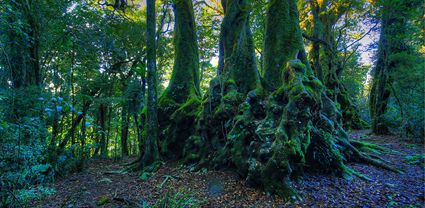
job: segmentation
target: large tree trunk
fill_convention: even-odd
[[[161,153],[171,158],[176,158],[180,157],[186,140],[193,132],[193,126],[197,115],[193,113],[193,109],[197,109],[201,106],[200,102],[199,75],[199,61],[195,22],[192,0],[175,1],[174,7],[175,19],[175,31],[174,39],[175,55],[174,66],[171,80],[169,85],[160,99],[159,103],[159,111],[161,135],[160,137],[165,139],[161,143]]]
[[[222,23],[221,32],[221,37],[223,38],[224,60],[223,75],[226,76],[228,81],[233,80],[237,86],[238,92],[246,93],[258,87],[259,83],[259,73],[257,67],[253,39],[249,24],[249,18],[252,5],[250,0],[243,0],[239,1],[235,0],[222,1],[225,11],[225,15]]]
[[[200,95],[199,66],[198,46],[195,28],[195,21],[192,0],[179,0],[174,3],[175,22],[174,43],[175,54],[173,70],[170,82],[164,94],[166,96],[178,103],[183,103],[191,96]]]
[[[253,51],[249,43],[249,27],[246,19],[249,15],[250,1],[236,1],[228,0],[226,6],[226,15],[223,21],[225,38],[225,66],[222,74],[212,81],[203,108],[193,108],[192,113],[197,114],[196,130],[186,141],[183,150],[184,162],[197,163],[199,167],[207,165],[217,168],[232,168],[250,184],[261,187],[268,192],[290,198],[297,195],[290,185],[290,178],[302,174],[305,167],[313,170],[344,175],[361,175],[345,166],[343,162],[352,161],[368,162],[387,169],[392,168],[358,151],[348,140],[348,136],[338,121],[342,117],[335,104],[325,93],[326,88],[315,76],[307,62],[300,31],[296,6],[296,0],[286,2],[270,0],[268,15],[268,25],[284,28],[277,30],[268,29],[266,35],[277,40],[286,38],[288,43],[265,46],[268,56],[281,56],[275,62],[283,72],[276,72],[282,76],[281,85],[271,93],[258,83],[258,74],[254,62],[243,62],[251,59]],[[234,75],[247,69],[241,80]],[[263,81],[277,84],[273,81],[267,79]],[[181,119],[177,116],[171,119]],[[277,51],[273,55],[270,51]]]
[[[286,67],[286,63],[290,60],[297,58],[297,52],[304,50],[304,46],[298,22],[294,21],[294,20],[298,19],[298,13],[296,5],[291,5],[297,2],[284,0],[286,1],[271,1],[268,6],[264,47],[264,73],[263,77],[267,86],[271,90],[275,90],[282,86],[283,82],[283,73]],[[304,64],[308,64],[307,60],[302,60]]]
[[[150,165],[157,161],[159,158],[158,141],[157,143],[158,135],[158,128],[157,105],[157,85],[156,62],[155,32],[155,0],[146,0],[147,4],[147,80],[148,88],[147,111],[147,135],[144,154],[141,162],[142,168]]]

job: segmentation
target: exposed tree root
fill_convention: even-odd
[[[137,159],[128,163],[124,165],[125,167],[125,169],[123,170],[131,172],[138,171],[142,169],[141,163],[142,159],[142,157],[138,157]]]
[[[376,159],[373,159],[371,156],[367,155],[362,155],[360,158],[360,162],[361,162],[375,166],[383,169],[398,173],[403,173],[403,171],[389,165],[385,164],[385,163],[380,161]]]
[[[373,144],[363,142],[353,141],[349,141],[351,142],[347,143],[347,147],[354,153],[355,159],[359,162],[372,165],[377,167],[380,168],[394,172],[400,173],[404,172],[392,166],[385,163],[386,161],[375,155],[365,153],[360,151],[361,147],[368,147],[372,149],[379,150],[386,150],[386,149],[380,146]],[[359,148],[354,147],[352,144],[357,145]]]
[[[349,179],[351,178],[351,175],[353,175],[363,180],[368,181],[372,181],[372,179],[352,169],[344,165],[343,166],[344,173],[343,174],[344,178]]]

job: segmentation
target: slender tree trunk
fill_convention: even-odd
[[[82,119],[81,126],[81,138],[80,136],[81,148],[82,152],[81,153],[82,156],[84,157],[88,156],[84,153],[86,153],[85,144],[86,146],[86,122],[85,115]]]
[[[140,122],[137,126],[137,127],[139,130],[140,134],[138,138],[139,153],[140,157],[143,156],[143,134],[142,134],[144,127],[145,124],[146,126],[146,114],[141,113],[140,118]],[[146,78],[144,73],[142,76],[141,101],[142,101],[141,110],[142,110],[142,112],[146,105],[145,106],[146,98],[145,100],[146,90]],[[137,114],[137,111],[136,112]]]
[[[107,158],[108,156],[108,148],[107,150],[108,145],[106,139],[106,109],[107,111],[106,105],[102,103],[102,104],[99,105],[99,121],[101,130],[100,137],[100,154],[102,158]]]
[[[123,157],[128,156],[128,129],[129,131],[128,122],[128,110],[127,103],[125,100],[125,104],[124,102],[121,113],[121,153]]]
[[[142,161],[142,167],[150,165],[157,161],[159,159],[158,140],[158,128],[157,105],[157,85],[156,62],[155,32],[155,0],[146,0],[147,6],[147,80],[148,88],[147,111],[147,139],[146,139],[144,155]]]

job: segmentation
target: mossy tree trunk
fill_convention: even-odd
[[[160,141],[161,153],[166,156],[172,158],[178,158],[181,156],[183,147],[187,138],[193,131],[193,126],[197,115],[191,112],[200,106],[199,57],[194,14],[193,5],[191,0],[175,0],[174,3],[175,24],[174,43],[175,54],[174,65],[171,78],[169,85],[162,95],[159,101],[159,111],[160,137],[164,139]]]
[[[159,157],[158,142],[158,126],[157,103],[157,83],[156,64],[155,29],[155,0],[146,0],[147,6],[147,61],[147,83],[148,87],[147,110],[147,137],[145,141],[144,147],[145,147],[141,162],[141,167],[144,168],[158,161]]]
[[[221,51],[220,60],[222,69],[219,69],[218,76],[211,81],[209,90],[205,97],[206,101],[203,102],[203,106],[197,107],[192,104],[191,113],[197,115],[197,131],[191,134],[189,139],[186,143],[183,152],[186,161],[191,161],[202,160],[201,163],[208,163],[208,158],[207,154],[223,148],[226,142],[227,133],[231,130],[233,119],[238,110],[238,105],[244,101],[246,94],[260,87],[259,76],[256,61],[252,36],[249,24],[249,17],[252,5],[252,2],[248,0],[239,1],[235,0],[221,0],[225,15],[221,25],[220,42]]]
[[[409,53],[409,47],[406,41],[406,35],[408,31],[407,27],[409,19],[409,13],[420,5],[419,1],[412,1],[406,0],[396,1],[386,0],[382,1],[381,14],[381,24],[380,39],[378,45],[378,50],[377,61],[372,73],[372,86],[370,96],[370,112],[372,120],[372,131],[376,134],[385,134],[389,133],[389,130],[384,119],[384,115],[387,109],[388,101],[391,95],[391,86],[394,81],[391,76],[398,64],[396,59],[393,59],[396,55],[404,52]]]
[[[42,120],[40,111],[29,110],[35,108],[36,102],[24,102],[23,97],[32,97],[41,96],[42,88],[42,78],[39,57],[40,41],[40,17],[37,12],[38,0],[30,1],[18,0],[14,1],[5,1],[1,2],[6,6],[11,6],[2,8],[8,8],[12,11],[5,12],[6,17],[7,27],[1,29],[2,33],[2,55],[1,64],[5,67],[1,69],[3,76],[0,84],[2,88],[14,90],[18,91],[10,94],[13,96],[20,95],[20,97],[13,98],[9,106],[10,110],[5,115],[5,119],[13,123],[20,123],[23,117],[38,117]]]
[[[127,156],[129,155],[128,150],[128,141],[129,123],[129,119],[127,103],[124,101],[121,112],[121,153],[123,157]]]
[[[350,7],[350,3],[349,1],[337,3],[331,8],[327,8],[328,1],[322,1],[312,0],[310,3],[313,19],[312,37],[308,38],[312,41],[312,48],[310,52],[310,56],[312,60],[314,70],[316,75],[326,86],[328,90],[326,91],[328,95],[332,100],[340,105],[342,116],[342,122],[345,128],[361,129],[367,127],[366,122],[361,119],[356,108],[347,91],[340,80],[343,70],[342,58],[338,56],[337,49],[338,51],[337,42],[335,36],[335,26],[342,16],[347,12]]]
[[[222,72],[224,67],[224,44],[223,27],[224,25],[222,24],[220,29],[219,44],[218,49],[219,47],[219,57],[217,71],[217,76],[221,75]],[[223,8],[223,14],[225,14],[226,10],[226,1],[228,0],[221,0],[221,4]]]
[[[10,44],[9,49],[10,61],[5,65],[10,67],[13,86],[11,87],[16,88],[34,85],[40,86],[42,81],[40,67],[39,58],[40,34],[38,17],[36,13],[37,1],[28,1],[18,0],[11,3],[13,11],[15,9],[14,15],[11,15],[8,19],[11,25],[15,25],[16,28],[9,29],[8,36]],[[26,24],[30,27],[23,26],[18,24]],[[24,22],[17,21],[17,19],[23,20]],[[17,33],[18,29],[22,31],[18,32]]]
[[[298,57],[297,52],[300,51],[305,51],[300,29],[298,25],[298,11],[294,1],[270,1],[267,13],[265,38],[264,47],[264,73],[263,77],[268,86],[271,90],[275,90],[282,86],[283,82],[283,73],[286,67],[288,61]],[[305,59],[301,61],[305,64],[309,64]]]
[[[99,109],[98,115],[100,130],[99,132],[100,136],[100,143],[99,141],[100,147],[100,156],[103,158],[107,158],[108,156],[108,152],[107,145],[108,147],[106,136],[106,115],[107,107],[104,103],[100,103],[99,106],[98,111]]]
[[[174,3],[175,24],[174,39],[174,44],[175,54],[173,70],[170,82],[163,96],[166,96],[178,103],[183,103],[191,96],[200,96],[199,66],[199,59],[197,39],[195,28],[195,21],[192,0],[175,0]]]
[[[246,93],[258,87],[259,81],[259,75],[256,62],[256,58],[254,48],[254,43],[249,24],[249,18],[252,5],[251,0],[227,0],[222,2],[225,9],[225,14],[221,28],[221,37],[223,38],[224,60],[223,74],[228,78],[233,80],[236,84],[239,92]]]
[[[270,0],[268,15],[269,24],[284,28],[277,30],[268,29],[266,35],[277,40],[287,38],[287,44],[268,45],[265,49],[277,51],[276,56],[282,56],[273,61],[281,66],[281,86],[271,92],[263,89],[258,80],[258,73],[255,66],[248,66],[240,60],[250,60],[251,54],[249,44],[242,44],[249,33],[247,23],[243,21],[249,16],[250,1],[235,1],[227,0],[223,31],[225,54],[223,73],[211,81],[210,88],[201,109],[196,108],[198,113],[195,132],[187,140],[183,150],[184,162],[197,163],[199,168],[205,166],[220,168],[224,167],[233,169],[250,184],[261,187],[267,191],[289,198],[297,195],[290,185],[291,178],[303,173],[304,168],[343,175],[361,175],[346,167],[344,163],[350,161],[368,162],[387,169],[391,168],[357,150],[348,140],[348,136],[338,121],[342,117],[335,104],[325,93],[326,87],[316,77],[307,63],[298,21],[296,0],[286,2]],[[233,76],[231,70],[246,69],[256,71],[254,73],[245,72],[243,80]],[[228,55],[233,50],[246,52]],[[288,57],[297,58],[292,61]],[[172,119],[182,119],[177,116]],[[281,50],[288,47],[288,51]],[[279,18],[292,16],[292,18]],[[235,49],[240,47],[245,49]],[[246,80],[256,80],[251,82]]]

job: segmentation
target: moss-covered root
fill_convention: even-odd
[[[124,170],[128,172],[132,172],[137,171],[142,169],[141,166],[142,157],[138,157],[137,159],[126,164],[124,164]]]
[[[404,173],[403,171],[385,163],[386,162],[381,161],[377,159],[375,159],[368,155],[363,155],[358,159],[360,159],[360,163],[361,162],[372,165],[376,167],[377,167],[394,172],[399,173]]]
[[[342,165],[343,171],[343,177],[347,179],[351,179],[352,174],[353,175],[363,180],[368,181],[372,181],[372,179],[352,169],[344,165]]]
[[[366,142],[352,140],[350,143],[352,145],[358,149],[363,152],[368,152],[378,154],[380,154],[384,152],[388,152],[389,150],[381,146]]]
[[[160,144],[161,148],[160,149],[162,154],[168,157],[176,159],[181,157],[183,155],[183,151],[187,141],[191,136],[195,134],[196,119],[200,117],[202,112],[202,102],[197,96],[193,96],[184,103],[179,106],[169,117],[170,119],[168,123],[164,123],[161,127],[163,139]]]
[[[402,173],[404,172],[397,168],[390,165],[386,164],[386,161],[381,159],[379,156],[373,155],[369,153],[361,151],[362,147],[367,147],[366,151],[371,149],[377,151],[375,150],[379,150],[382,151],[386,149],[380,146],[368,143],[356,141],[349,141],[351,142],[346,141],[345,143],[344,141],[344,147],[346,148],[351,152],[353,156],[352,160],[367,164],[373,165],[373,166],[387,170],[398,173]]]

